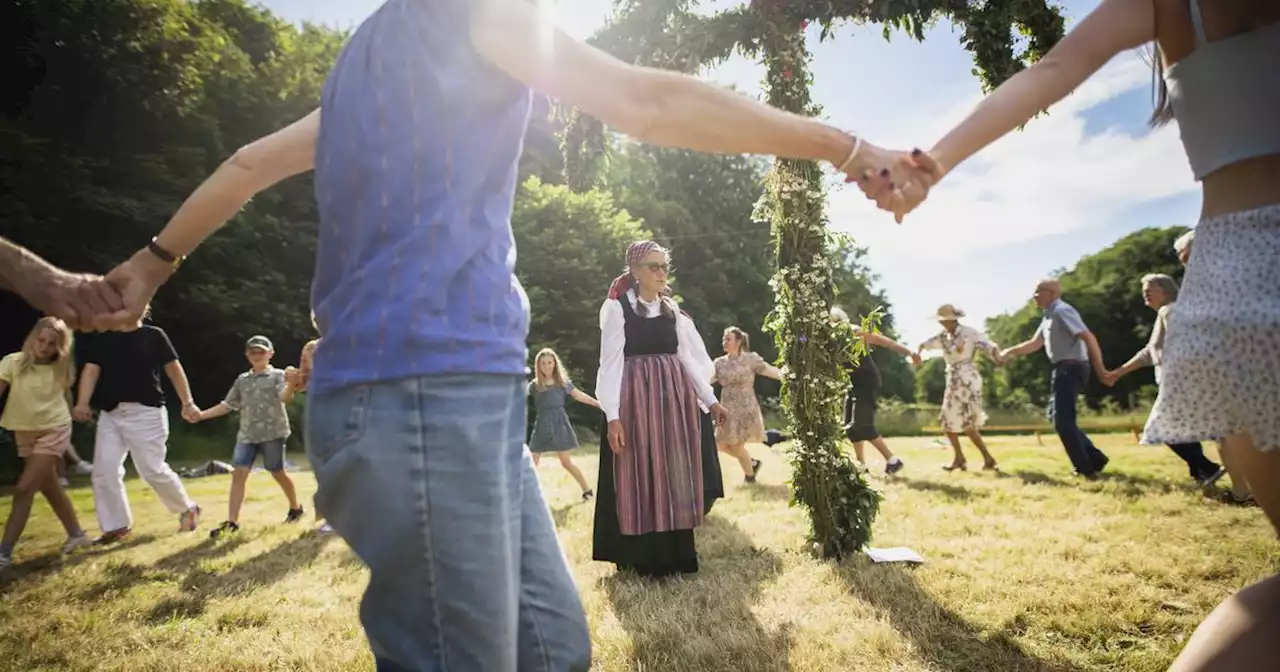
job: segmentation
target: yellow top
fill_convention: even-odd
[[[39,431],[56,429],[72,423],[67,397],[67,389],[63,386],[54,366],[35,364],[25,371],[19,371],[20,353],[13,353],[0,360],[0,379],[8,385],[9,391],[8,400],[0,419],[0,426],[11,431]]]

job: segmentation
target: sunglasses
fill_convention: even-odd
[[[667,263],[650,262],[652,263],[647,263],[639,264],[639,266],[655,273],[659,271],[666,273],[670,273],[673,268]]]

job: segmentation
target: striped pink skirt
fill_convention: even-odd
[[[617,497],[617,513],[621,535],[632,535],[693,529],[703,523],[703,486],[700,439],[700,415],[694,388],[676,354],[630,356],[625,359],[620,402],[620,419],[626,432],[626,447],[614,459],[613,473]]]

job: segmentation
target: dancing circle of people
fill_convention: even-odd
[[[318,484],[313,507],[371,569],[360,615],[378,670],[588,670],[593,659],[586,617],[534,470],[539,455],[552,451],[595,507],[592,557],[645,577],[668,577],[698,570],[694,533],[723,491],[716,449],[735,458],[749,483],[763,466],[745,448],[767,436],[751,383],[783,373],[751,353],[746,333],[731,328],[724,336],[725,355],[712,362],[692,321],[667,292],[668,252],[652,241],[632,245],[600,311],[601,358],[595,399],[575,389],[554,353],[540,353],[527,380],[528,300],[515,276],[516,257],[510,222],[518,164],[534,92],[572,104],[622,133],[667,146],[724,154],[752,153],[828,163],[900,223],[961,163],[1067,95],[1123,50],[1155,45],[1156,126],[1176,118],[1188,161],[1204,197],[1195,239],[1177,242],[1186,270],[1183,285],[1161,274],[1142,278],[1144,301],[1157,315],[1149,343],[1119,369],[1107,370],[1097,340],[1053,279],[1040,282],[1032,295],[1044,318],[1030,340],[1002,349],[967,324],[954,305],[939,309],[940,332],[913,351],[878,334],[852,331],[864,343],[917,360],[924,350],[941,351],[947,368],[940,423],[955,452],[947,470],[967,470],[961,436],[975,444],[988,471],[999,468],[980,433],[986,419],[974,354],[985,350],[999,363],[1043,349],[1052,367],[1049,413],[1073,468],[1082,479],[1098,479],[1110,462],[1079,427],[1075,402],[1091,374],[1107,385],[1143,366],[1155,367],[1160,391],[1141,440],[1169,446],[1200,485],[1232,475],[1231,501],[1254,501],[1280,530],[1280,144],[1280,3],[1269,0],[1104,0],[1037,63],[1010,77],[929,150],[890,151],[815,119],[784,112],[688,76],[627,64],[557,30],[544,31],[533,2],[481,0],[466,4],[387,0],[351,36],[328,77],[317,109],[284,129],[242,147],[193,192],[154,239],[104,276],[69,273],[0,238],[0,284],[46,313],[19,351],[0,360],[0,382],[10,393],[0,425],[13,430],[24,465],[0,549],[0,568],[8,566],[37,492],[46,496],[67,533],[67,553],[91,544],[58,480],[65,467],[90,470],[103,545],[127,539],[134,524],[123,482],[126,455],[184,532],[198,528],[202,512],[165,460],[169,426],[160,374],[173,383],[184,420],[192,422],[239,412],[228,515],[212,534],[235,534],[248,471],[260,456],[288,499],[287,523],[305,515],[284,465],[288,398],[306,389],[305,446]],[[256,335],[244,343],[249,365],[220,404],[203,411],[193,403],[178,355],[162,330],[142,321],[152,299],[190,253],[255,195],[284,179],[313,170],[320,223],[311,301],[321,340],[309,344],[298,369],[275,370],[270,339]],[[1280,633],[1280,575],[1241,590],[1208,614],[1173,664],[1176,670],[1273,670],[1275,636]],[[905,468],[875,427],[879,375],[871,356],[847,363],[846,433],[860,462],[867,441],[883,456],[887,475]],[[602,409],[599,480],[592,489],[569,456],[577,441],[563,409],[568,398]],[[71,423],[97,411],[95,453],[91,468],[70,447]],[[71,331],[107,331],[87,341],[77,381]],[[526,402],[533,394],[538,414],[526,449]],[[1221,441],[1222,467],[1203,456],[1205,440]]]

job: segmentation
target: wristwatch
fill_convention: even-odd
[[[147,246],[148,250],[162,261],[169,264],[176,270],[185,260],[185,256],[180,257],[173,254],[166,250],[158,244],[158,237],[154,237]]]

